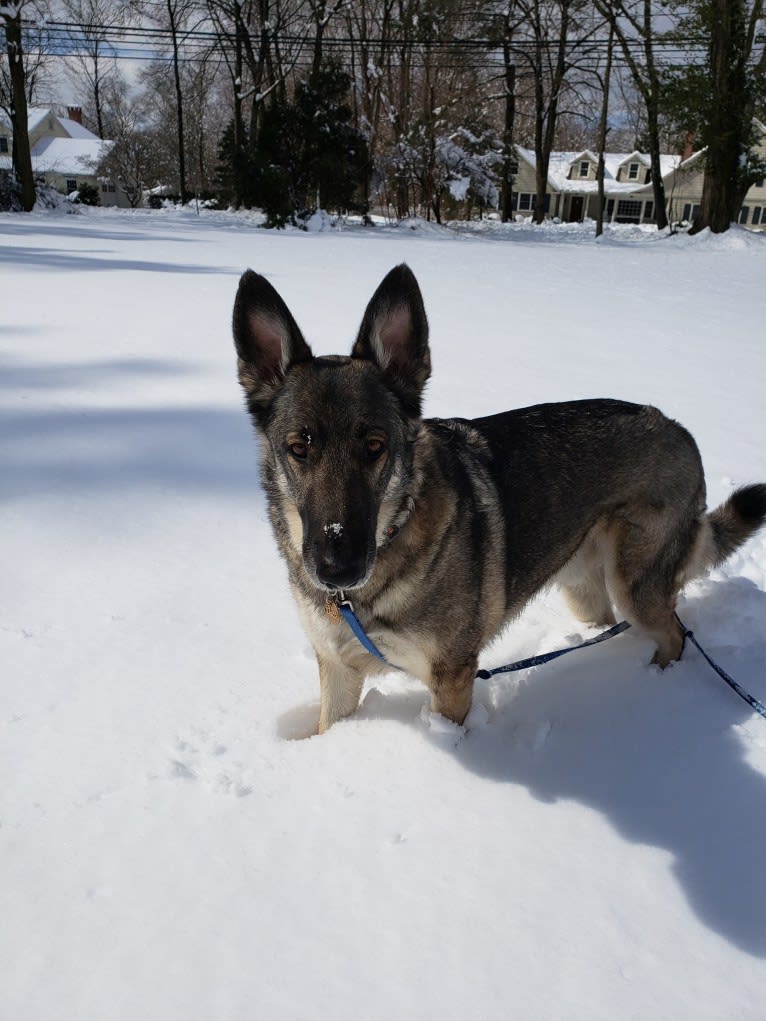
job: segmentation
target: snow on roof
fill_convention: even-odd
[[[112,142],[103,142],[95,137],[90,139],[43,138],[33,148],[32,161],[35,172],[81,175],[94,174],[96,165],[105,153],[105,147],[111,147]]]
[[[55,115],[50,107],[28,107],[28,130],[31,134],[47,116],[55,117]]]
[[[568,177],[572,164],[589,153],[597,163],[598,157],[586,149],[585,153],[565,152],[553,152],[550,158],[548,178],[550,184],[556,191],[563,192],[573,191],[579,193],[597,191],[597,180],[571,179]],[[634,152],[629,154],[621,153],[605,153],[605,168],[604,179],[606,191],[612,193],[634,192],[643,189],[650,189],[652,185],[635,181],[617,182],[617,175],[620,168],[627,162],[638,157],[646,167],[651,163],[646,155]],[[681,164],[681,156],[662,154],[660,158],[663,179]],[[533,169],[536,165],[535,152],[517,145],[515,150]]]
[[[58,117],[59,122],[71,138],[93,140],[99,140],[98,136],[78,122],[66,117]]]
[[[28,107],[28,130],[31,135],[48,117],[57,122],[70,138],[86,140],[98,140],[98,136],[78,122],[67,117],[56,114],[52,107]],[[0,110],[0,120],[10,128],[10,123],[7,117]]]
[[[635,149],[634,151],[623,157],[622,164],[626,163],[630,161],[638,161],[648,168],[651,164],[651,159],[648,154],[644,154]]]
[[[597,163],[598,157],[591,150],[587,149],[574,156],[571,162],[574,163],[586,160]]]

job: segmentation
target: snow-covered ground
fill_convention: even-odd
[[[766,1000],[766,727],[691,650],[665,674],[648,666],[648,643],[630,634],[514,678],[479,682],[467,732],[426,713],[427,692],[416,682],[392,674],[368,688],[358,715],[307,741],[318,714],[318,679],[267,524],[254,442],[237,387],[229,321],[238,274],[248,265],[270,276],[318,352],[348,351],[366,301],[387,269],[405,259],[420,279],[431,321],[434,370],[426,413],[469,416],[542,401],[604,395],[657,404],[692,429],[703,453],[712,506],[736,484],[766,479],[766,239],[737,229],[722,237],[660,239],[638,230],[620,230],[595,243],[589,230],[492,226],[450,232],[415,225],[314,234],[264,232],[245,216],[89,212],[79,215],[0,215],[0,544],[0,1018],[4,1021],[449,1021],[453,1019],[762,1019]],[[703,644],[742,684],[766,699],[766,536],[760,535],[714,575],[690,586],[680,610]],[[539,598],[484,658],[487,667],[586,637],[553,591]]]

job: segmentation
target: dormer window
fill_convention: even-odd
[[[640,166],[638,162],[634,162],[629,164],[628,171],[628,180],[633,181],[638,180]]]
[[[579,178],[585,178],[589,177],[590,165],[589,161],[581,161],[579,165]]]

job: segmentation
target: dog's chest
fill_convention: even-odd
[[[296,592],[295,596],[305,630],[318,654],[339,661],[366,674],[378,673],[397,668],[426,681],[431,673],[431,663],[435,654],[434,643],[421,633],[416,634],[405,626],[395,630],[378,622],[365,620],[363,625],[367,635],[384,656],[385,661],[379,659],[367,651],[335,607],[329,609],[308,601],[302,594]]]

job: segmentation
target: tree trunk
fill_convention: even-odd
[[[502,170],[502,203],[501,218],[504,223],[513,220],[513,174],[512,169],[514,161],[513,134],[514,136],[516,98],[515,94],[516,80],[516,66],[511,61],[509,40],[506,34],[504,41],[505,87],[504,104],[503,155]]]
[[[655,211],[655,222],[658,229],[663,230],[668,226],[664,184],[661,172],[659,126],[660,84],[654,56],[654,29],[652,21],[654,10],[654,0],[644,0],[635,14],[629,12],[625,5],[616,3],[612,0],[595,0],[596,9],[609,23],[621,47],[622,55],[646,107],[653,196]],[[644,58],[643,62],[637,60],[633,46],[635,34],[643,43]],[[626,33],[624,26],[618,21],[618,17],[626,18],[630,24],[630,31]]]
[[[709,112],[708,138],[703,189],[699,213],[695,218],[689,233],[694,234],[708,226],[713,233],[721,233],[727,230],[732,222],[736,222],[748,183],[742,171],[742,161],[746,153],[749,131],[747,70],[745,63],[745,14],[741,0],[713,0],[714,18],[710,44],[710,70],[714,101]]]
[[[95,47],[93,59],[94,63],[94,77],[93,85],[94,101],[97,124],[97,131],[100,139],[104,139],[104,132],[102,106],[100,91],[100,77],[99,58],[98,41]]]
[[[647,88],[645,98],[647,113],[647,126],[649,138],[649,146],[655,222],[658,230],[665,230],[668,225],[664,181],[662,176],[660,155],[661,151],[659,126],[660,84],[654,57],[654,44],[652,24],[652,0],[644,0],[644,48],[646,60]]]
[[[28,131],[28,112],[25,85],[25,75],[21,31],[21,16],[20,11],[12,17],[6,15],[4,23],[10,72],[12,96],[11,120],[13,129],[13,167],[20,184],[23,211],[32,211],[36,200],[36,195]]]
[[[180,74],[179,51],[176,20],[177,10],[172,0],[166,0],[172,39],[174,81],[176,100],[176,113],[178,148],[179,188],[182,205],[189,200],[186,177],[186,163],[182,91]]]
[[[550,158],[554,142],[560,96],[567,71],[567,52],[570,23],[570,0],[560,0],[560,19],[554,66],[551,73],[549,87],[549,96],[546,103],[543,73],[543,51],[547,51],[548,41],[546,37],[547,30],[540,19],[539,7],[535,9],[536,16],[535,29],[535,61],[538,71],[535,87],[536,122],[535,129],[536,175],[536,196],[533,217],[535,224],[542,224],[546,214],[545,204]]]
[[[649,150],[653,196],[655,224],[659,230],[664,230],[668,225],[665,190],[661,169],[659,129],[659,115],[656,103],[647,104],[647,128],[649,139]]]
[[[605,192],[604,183],[606,139],[607,133],[609,97],[614,35],[614,28],[610,25],[603,85],[602,103],[600,116],[598,145],[599,149],[597,176],[597,184],[598,192],[597,205],[596,228],[595,236],[600,237],[603,232],[603,224],[605,208]]]

